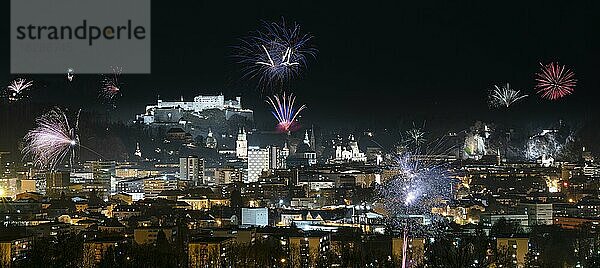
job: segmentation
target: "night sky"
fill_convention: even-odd
[[[587,120],[600,110],[596,98],[600,79],[598,61],[600,10],[598,1],[460,1],[391,1],[387,3],[336,1],[208,1],[152,1],[152,75],[124,75],[122,79],[125,85],[116,110],[111,112],[114,120],[129,120],[147,104],[154,103],[158,94],[165,100],[177,99],[182,95],[187,99],[200,94],[224,93],[228,97],[242,94],[245,106],[256,111],[260,126],[272,126],[264,99],[266,95],[256,88],[255,81],[241,81],[240,66],[231,58],[232,46],[238,45],[238,39],[259,28],[262,20],[282,20],[299,23],[304,31],[312,33],[319,52],[308,71],[289,87],[308,108],[303,119],[317,124],[341,127],[350,124],[361,127],[391,127],[409,122],[452,122],[468,124],[477,119],[518,118],[524,122],[542,119],[549,121],[566,118],[578,118]],[[542,100],[537,97],[529,98],[506,111],[490,111],[487,105],[487,91],[492,85],[510,82],[512,87],[533,95],[534,75],[541,62],[558,61],[571,67],[579,80],[576,93],[556,102]],[[98,76],[77,76],[73,85],[67,85],[64,76],[31,76],[39,85],[29,101],[35,104],[55,104],[104,111],[97,98]],[[0,82],[7,84],[14,76],[9,74],[9,14],[5,14],[0,29],[7,38],[1,44]],[[8,1],[3,1],[3,12],[9,13]]]

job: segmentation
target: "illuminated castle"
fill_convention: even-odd
[[[249,109],[243,109],[241,103],[241,97],[236,97],[235,100],[225,100],[224,95],[209,96],[196,96],[193,101],[184,101],[182,96],[180,101],[164,101],[159,98],[156,105],[150,105],[146,106],[145,114],[136,116],[138,120],[146,124],[159,123],[176,123],[181,119],[184,112],[195,114],[199,114],[204,111],[214,109],[224,111],[227,120],[233,116],[238,115],[250,120],[253,120],[253,111]]]

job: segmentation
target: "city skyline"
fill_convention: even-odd
[[[3,4],[11,22],[0,27],[10,41],[1,43],[0,85],[0,267],[179,267],[202,268],[265,267],[298,268],[337,267],[468,267],[487,268],[598,267],[600,263],[600,115],[595,92],[599,85],[597,59],[599,2],[532,1],[517,3],[465,2],[419,2],[350,3],[318,1],[241,3],[196,1],[183,3],[136,0],[70,1],[12,0]]]

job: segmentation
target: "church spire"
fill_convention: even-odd
[[[141,158],[142,156],[141,150],[140,149],[139,144],[140,143],[136,142],[136,149],[134,155]]]

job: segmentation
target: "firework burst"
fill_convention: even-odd
[[[412,128],[414,129],[407,130],[405,133],[407,137],[407,142],[414,144],[415,146],[419,146],[423,144],[426,141],[425,136],[425,132],[423,131],[419,128]]]
[[[497,85],[494,85],[494,89],[490,90],[489,98],[489,105],[494,108],[505,107],[507,108],[516,102],[529,96],[527,95],[521,94],[519,90],[514,90],[510,88],[510,84],[506,82],[506,85],[502,87],[498,87]]]
[[[414,214],[431,214],[431,208],[438,200],[450,198],[451,180],[445,165],[428,160],[426,155],[414,155],[410,153],[404,153],[396,158],[396,164],[394,168],[398,173],[396,177],[386,182],[380,187],[379,191],[384,201],[382,203],[386,212],[390,217],[395,218],[407,216]]]
[[[30,90],[33,85],[33,81],[28,80],[23,78],[18,78],[14,80],[6,87],[5,92],[6,90],[5,94],[9,101],[17,101],[25,97],[28,90]]]
[[[449,163],[441,159],[452,154],[456,147],[448,138],[453,135],[445,135],[444,137],[432,140],[426,144],[426,150],[405,151],[397,154],[392,160],[390,168],[397,175],[377,186],[378,198],[377,205],[382,211],[392,232],[401,232],[404,241],[408,241],[412,235],[420,237],[441,235],[441,231],[446,221],[440,216],[432,212],[434,208],[445,207],[446,201],[452,199],[453,180]],[[403,246],[402,267],[410,267],[412,262],[406,248]],[[413,133],[423,133],[419,130]]]
[[[267,102],[271,105],[273,109],[272,114],[277,119],[278,123],[277,127],[278,131],[283,132],[288,132],[293,131],[295,126],[297,117],[306,107],[305,105],[301,105],[297,110],[294,106],[295,102],[295,98],[292,94],[288,95],[284,94],[281,96],[276,95],[272,97],[268,97]]]
[[[121,91],[121,86],[119,78],[123,68],[117,67],[112,68],[112,73],[110,74],[103,75],[102,79],[102,83],[100,91],[100,97],[104,99],[108,102],[112,102],[116,97],[120,95]]]
[[[315,57],[317,50],[311,46],[312,35],[308,34],[302,33],[299,24],[287,25],[283,19],[281,23],[271,22],[263,22],[263,28],[251,34],[252,35],[241,40],[241,44],[235,48],[234,56],[239,64],[243,66],[242,70],[245,77],[258,80],[259,87],[280,87],[294,78],[300,75],[303,70],[307,68],[309,59]]]
[[[451,199],[452,180],[448,173],[448,168],[441,164],[426,160],[427,156],[404,153],[396,158],[396,164],[394,168],[398,174],[378,187],[381,206],[386,216],[387,221],[393,232],[401,231],[404,241],[408,241],[410,232],[421,237],[425,235],[435,235],[443,221],[440,217],[432,213],[432,208],[444,206],[444,201]],[[402,267],[408,267],[411,263],[407,255],[407,249],[403,247]],[[427,223],[430,219],[431,223]]]
[[[37,126],[26,134],[24,138],[25,146],[22,151],[24,158],[30,157],[37,168],[53,170],[62,162],[65,157],[69,156],[69,161],[71,166],[75,157],[75,150],[79,145],[79,138],[77,133],[79,113],[74,126],[70,125],[66,114],[60,108],[55,108],[47,113],[36,119]]]
[[[452,198],[452,185],[451,168],[446,157],[455,155],[456,145],[451,140],[452,135],[446,135],[426,143],[426,149],[418,150],[407,150],[397,153],[390,164],[390,168],[396,175],[378,186],[379,202],[393,227],[398,227],[398,222],[405,224],[408,216],[413,215],[421,215],[434,218],[431,209],[442,202]]]
[[[550,100],[556,100],[571,94],[573,93],[577,82],[575,78],[575,74],[565,66],[558,63],[551,62],[550,64],[544,65],[540,62],[541,68],[540,72],[536,73],[536,79],[537,83],[535,87],[538,94],[541,94],[541,97]]]
[[[72,68],[68,68],[67,71],[66,77],[69,82],[73,82],[72,81],[74,77],[74,70]]]

